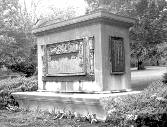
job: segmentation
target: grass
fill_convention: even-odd
[[[54,119],[54,115],[52,113],[46,112],[39,112],[25,111],[15,112],[11,112],[7,110],[0,110],[0,126],[3,127],[105,127],[104,123],[97,123],[91,124],[88,122],[77,122],[76,120],[72,119]]]
[[[14,112],[6,110],[0,110],[0,127],[95,127],[102,126],[102,123],[94,124],[90,124],[90,122],[77,122],[76,120],[72,119],[60,119],[62,120],[57,119],[53,119],[55,114],[47,112],[43,112],[39,110],[35,112],[31,111],[24,111]],[[17,77],[19,78],[7,79],[1,80],[0,85],[0,108],[1,106],[1,100],[2,102],[6,102],[9,100],[4,98],[8,98],[11,92],[26,91],[32,91],[36,90],[37,82],[37,78],[35,77],[28,78],[22,77]],[[2,106],[5,107],[1,109],[3,109],[6,107]]]
[[[37,111],[35,112],[29,111],[25,111],[13,112],[6,110],[0,110],[0,127],[106,127],[106,123],[101,122],[93,124],[90,124],[90,122],[77,122],[76,120],[72,119],[54,119],[54,115],[53,113]],[[123,103],[118,103],[118,105],[116,105],[122,114],[122,110],[124,113],[128,113],[128,111],[129,111],[131,115],[133,111],[134,112],[138,114],[142,112],[146,112],[146,113],[154,111],[155,112],[156,110],[160,108],[157,108],[153,110],[149,107],[161,107],[160,105],[156,105],[159,103],[156,103],[154,98],[150,98],[151,96],[156,94],[156,97],[163,97],[167,98],[167,86],[162,84],[162,82],[157,81],[149,85],[149,87],[142,92],[142,95],[136,96],[123,97]],[[24,86],[26,92],[27,91],[31,90],[32,86],[37,86],[37,82],[36,78],[24,78],[18,77],[20,78],[2,80],[0,83],[0,91],[4,90],[5,89],[11,91],[18,91],[22,90],[22,86]],[[139,78],[141,75],[142,77],[141,79],[136,79],[137,83],[136,84],[141,86],[143,82],[144,87],[148,81],[148,77],[144,76],[147,81],[143,80],[143,74],[148,75],[147,72],[149,71],[149,75],[151,70],[152,77],[151,75],[151,82],[153,78],[156,80],[160,78],[160,75],[156,73],[158,72],[158,70],[153,70],[151,69],[147,71],[144,72],[135,72],[136,76],[138,74]],[[106,111],[110,110],[112,106],[112,99],[108,98],[110,99],[107,101],[108,105],[107,103],[108,110]],[[113,118],[116,118],[115,114]],[[133,107],[135,110],[132,111]],[[137,110],[136,109],[140,109],[139,111]],[[158,75],[152,75],[156,74]],[[154,73],[152,72],[155,71]],[[157,79],[155,78],[158,77]]]
[[[131,85],[133,90],[144,90],[145,87],[146,89],[149,85],[150,84],[154,81],[162,79],[163,75],[167,70],[167,68],[165,67],[151,66],[147,66],[145,70],[136,70],[136,68],[133,68],[131,71]]]
[[[144,119],[142,114],[144,114],[144,116],[148,117],[147,113],[148,114],[152,115],[153,114],[162,113],[167,111],[166,108],[167,103],[162,102],[156,99],[157,98],[161,97],[166,98],[167,96],[167,92],[166,94],[167,89],[167,85],[163,84],[161,80],[151,83],[145,90],[140,93],[142,94],[124,96],[113,98],[105,98],[104,101],[104,106],[107,112],[113,109],[112,107],[114,106],[116,110],[116,113],[112,113],[113,117],[112,118],[111,114],[108,123],[101,122],[92,124],[91,125],[89,121],[83,122],[79,122],[75,119],[55,119],[56,114],[53,112],[44,111],[36,110],[35,112],[27,110],[22,110],[18,112],[11,112],[7,110],[0,110],[0,127],[99,127],[114,126],[119,125],[121,120],[123,120],[122,118],[130,114],[135,115],[140,116]]]

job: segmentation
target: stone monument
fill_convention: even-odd
[[[60,109],[68,105],[68,108],[74,111],[85,113],[88,112],[94,112],[97,114],[97,118],[104,119],[105,113],[102,109],[100,104],[99,99],[103,93],[111,93],[114,91],[125,91],[131,89],[130,82],[130,65],[129,32],[129,28],[133,25],[135,21],[129,18],[109,13],[102,9],[100,9],[90,14],[64,21],[58,22],[55,20],[44,22],[39,24],[33,31],[37,38],[38,54],[38,92],[24,93],[17,93],[13,94],[18,100],[23,105],[29,103],[33,105],[38,105],[40,102],[41,107],[47,107],[46,109],[52,105],[60,108]],[[112,95],[110,94],[105,96]]]
[[[70,20],[59,22],[49,21],[41,24],[32,32],[37,36],[38,54],[38,85],[39,90],[53,91],[64,92],[99,92],[103,91],[124,90],[130,89],[130,64],[129,41],[129,27],[133,25],[134,20],[126,17],[119,16],[100,10],[88,15],[81,16]]]

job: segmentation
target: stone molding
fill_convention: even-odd
[[[125,27],[129,27],[133,25],[135,22],[135,20],[134,19],[122,16],[120,16],[110,13],[103,11],[100,11],[87,15],[82,16],[68,20],[59,22],[49,21],[46,22],[41,25],[40,24],[32,31],[36,36],[40,36],[51,33],[64,30],[71,29],[77,27],[84,26],[92,24],[99,22],[101,23],[101,22],[117,25],[121,25]]]

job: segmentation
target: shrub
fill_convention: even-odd
[[[14,72],[21,72],[27,75],[26,76],[26,77],[30,77],[31,76],[35,73],[36,69],[36,64],[32,62],[27,61],[23,61],[25,62],[16,63],[10,66],[10,69]]]
[[[138,94],[129,95],[113,97],[103,98],[101,100],[105,107],[105,109],[108,113],[108,119],[113,122],[115,119],[119,119],[123,117],[123,118],[124,123],[128,123],[126,122],[130,119],[126,117],[129,115],[136,116],[145,116],[146,113],[148,116],[152,114],[162,114],[167,111],[167,104],[165,98],[167,98],[167,85],[163,83],[163,82],[159,80],[154,82],[147,88],[145,90]],[[118,116],[118,118],[114,117],[116,118],[110,117],[112,113],[117,114],[114,116]],[[135,120],[133,121],[135,121],[136,117],[129,121]],[[143,114],[145,115],[140,115]]]
[[[37,89],[37,77],[32,77],[28,78],[22,77],[16,77],[18,78],[9,79],[11,78],[5,79],[0,81],[0,109],[8,108],[8,105],[11,109],[10,105],[18,106],[18,104],[10,94],[13,92],[28,91],[36,91]]]
[[[36,91],[37,89],[37,77],[28,77],[30,78],[22,77],[16,77],[18,78],[14,78],[10,79],[11,78],[5,79],[0,81],[0,91],[4,91],[5,90],[11,92],[9,93],[13,92],[26,91]],[[25,90],[22,90],[22,88],[25,88]]]
[[[163,82],[166,83],[167,83],[167,73],[164,73],[163,78]]]
[[[150,127],[166,127],[167,123],[167,119],[166,121],[167,117],[167,113],[161,113],[163,114],[156,113],[158,114],[140,114],[137,119],[136,118],[135,124],[137,127],[141,127],[145,126]]]

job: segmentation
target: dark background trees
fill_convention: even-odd
[[[135,0],[137,1],[131,0],[84,0],[88,2],[87,14],[88,13],[90,13],[95,10],[102,6],[107,10],[112,13],[120,15],[125,16],[131,17],[136,19],[136,24],[130,29],[131,45],[131,58],[135,60],[137,62],[137,66],[139,70],[144,68],[143,62],[150,60],[155,60],[158,65],[162,57],[165,57],[165,53],[166,48],[162,48],[166,46],[164,42],[167,42],[167,1],[165,0]]]
[[[155,0],[150,1],[146,0],[140,0],[135,6],[136,14],[135,19],[136,17],[137,21],[134,27],[131,29],[130,34],[132,40],[131,47],[132,51],[133,49],[131,56],[133,57],[131,58],[136,58],[138,63],[138,69],[143,69],[143,66],[140,66],[144,61],[152,59],[156,59],[157,66],[158,64],[159,66],[159,61],[164,54],[163,53],[165,49],[163,51],[161,46],[165,47],[164,46],[166,45],[161,45],[167,41],[167,31],[166,27],[167,17],[167,1],[163,0],[159,0],[158,2]]]
[[[36,44],[35,43],[35,38],[32,34],[31,32],[33,25],[30,18],[25,10],[22,10],[18,0],[1,0],[0,3],[0,61],[1,65],[5,65],[7,68],[17,72],[21,72],[29,76],[33,74],[36,68],[36,60],[32,61],[32,59],[36,59],[37,58],[31,55],[35,53],[31,50],[33,50]],[[19,70],[14,67],[15,66],[21,66],[19,67],[25,70],[25,67],[27,71]],[[29,69],[32,72],[28,72]],[[32,68],[33,65],[33,70]]]
[[[0,65],[4,65],[8,68],[14,71],[24,73],[28,76],[31,76],[35,72],[37,64],[37,60],[36,51],[37,51],[36,44],[36,39],[32,33],[33,25],[37,23],[41,19],[51,19],[55,18],[60,21],[61,20],[68,19],[76,16],[75,14],[75,10],[71,8],[67,8],[67,10],[58,10],[55,8],[50,8],[53,13],[49,15],[45,16],[38,16],[36,11],[38,7],[39,1],[32,3],[32,8],[30,14],[27,10],[26,4],[24,2],[24,6],[20,7],[19,0],[1,0],[0,3]],[[161,58],[165,59],[167,52],[166,44],[167,40],[167,1],[163,0],[110,0],[84,0],[88,3],[88,7],[86,13],[90,13],[95,10],[102,6],[104,8],[110,12],[116,14],[131,17],[136,19],[136,24],[130,29],[131,45],[131,55],[132,59],[137,62],[138,69],[143,69],[144,67],[143,63],[148,60],[153,61],[159,66]]]
[[[0,0],[0,63],[1,67],[2,65],[6,67],[14,72],[20,72],[25,73],[27,77],[32,75],[35,73],[37,65],[37,50],[36,39],[32,32],[33,27],[38,24],[38,21],[42,20],[47,21],[45,20],[50,20],[55,18],[59,21],[61,20],[65,20],[71,18],[75,16],[75,12],[74,8],[67,8],[66,10],[62,10],[50,7],[50,12],[52,12],[47,15],[37,15],[37,10],[39,10],[40,6],[39,7],[41,1],[39,0],[35,1],[31,1],[31,8],[29,8],[29,12],[25,0],[23,1],[22,6],[19,2],[19,0]]]

